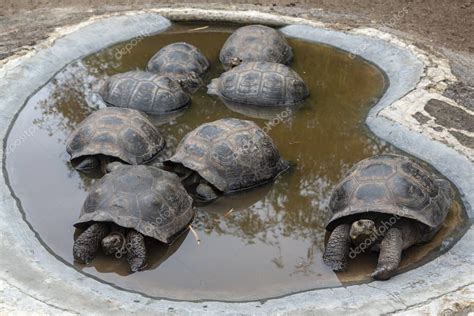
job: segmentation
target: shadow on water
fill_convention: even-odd
[[[248,116],[232,111],[216,98],[207,95],[205,86],[192,96],[192,105],[179,115],[156,121],[167,142],[167,147],[159,159],[171,156],[180,139],[188,132],[203,123],[225,117],[251,119],[269,132],[284,158],[294,163],[295,167],[277,179],[275,183],[247,192],[223,198],[211,205],[199,208],[193,225],[201,241],[199,245],[192,234],[184,235],[172,246],[155,245],[152,250],[151,268],[145,271],[129,275],[124,261],[100,256],[89,266],[76,266],[82,271],[117,286],[156,297],[196,300],[207,298],[228,300],[257,299],[282,295],[298,291],[366,281],[376,262],[374,255],[359,256],[346,273],[337,275],[324,266],[321,259],[325,236],[324,225],[329,216],[327,209],[331,189],[348,169],[358,161],[371,155],[396,151],[391,146],[377,139],[365,129],[364,120],[369,108],[378,100],[385,88],[384,75],[374,66],[331,47],[290,39],[295,55],[292,66],[308,84],[311,95],[300,108],[276,121],[260,113]],[[211,26],[200,31],[187,31],[205,25],[177,24],[165,33],[139,39],[129,52],[120,55],[127,43],[116,45],[68,65],[30,99],[18,117],[9,135],[6,167],[12,187],[20,200],[27,219],[54,253],[72,264],[73,225],[78,216],[87,191],[96,180],[76,173],[67,162],[64,142],[75,126],[94,110],[104,106],[96,94],[105,76],[135,69],[144,69],[149,58],[164,45],[178,41],[186,41],[198,47],[210,61],[211,67],[204,79],[206,83],[223,72],[217,54],[233,27]],[[409,249],[401,265],[407,269],[432,258],[454,243],[463,231],[464,211],[459,205],[450,213],[446,225],[431,243]],[[25,138],[25,131],[32,131]]]

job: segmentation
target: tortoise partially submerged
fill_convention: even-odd
[[[66,149],[70,156],[70,160],[76,170],[86,173],[98,168],[102,170],[106,170],[108,165],[115,161],[121,161],[132,165],[143,164],[154,159],[159,152],[165,147],[165,140],[159,131],[145,115],[136,110],[131,109],[113,108],[105,108],[94,112],[81,122],[67,140]]]
[[[147,254],[145,238],[150,237],[167,244],[173,241],[177,234],[188,226],[194,216],[193,202],[175,174],[150,166],[137,166],[121,165],[95,183],[84,203],[79,220],[74,226],[84,230],[75,241],[73,248],[73,254],[76,261],[82,263],[87,263],[91,262],[101,247],[106,254],[126,254],[132,273],[145,268],[147,259]]]
[[[160,49],[149,61],[147,65],[147,71],[166,75],[179,81],[182,87],[186,90],[192,92],[202,85],[201,75],[205,73],[209,67],[209,62],[199,49],[192,45],[184,42],[176,42],[168,45]]]
[[[280,32],[272,28],[262,25],[249,25],[237,29],[226,41],[221,49],[219,58],[225,69],[227,70],[242,63],[251,62],[271,62],[285,64],[289,64],[293,57],[292,49]]]
[[[300,104],[303,100],[309,96],[309,91],[306,85],[300,76],[292,69],[282,64],[265,62],[249,62],[236,67],[224,73],[218,78],[212,80],[208,87],[208,94],[214,94],[219,96],[224,102],[239,105],[248,105],[273,107],[278,106],[290,106]]]
[[[372,157],[361,161],[351,169],[333,191],[329,206],[333,213],[332,217],[326,227],[331,233],[323,257],[324,262],[335,271],[341,271],[345,269],[347,258],[355,256],[366,249],[376,250],[380,251],[377,267],[371,277],[378,279],[387,279],[394,275],[400,262],[403,250],[417,243],[429,241],[441,227],[449,210],[452,200],[453,192],[449,182],[436,176],[410,158],[391,154]]]
[[[125,108],[130,108],[157,115],[178,111],[188,105],[190,101],[189,95],[184,92],[178,81],[169,77],[169,76],[141,71],[128,71],[130,72],[121,73],[108,77],[101,89],[100,94],[104,102],[109,106]]]
[[[164,162],[165,166],[179,174],[187,185],[194,185],[197,197],[202,200],[207,201],[214,199],[221,194],[226,194],[260,185],[271,181],[290,166],[282,159],[275,145],[269,136],[253,122],[231,118],[227,118],[204,124],[187,134],[178,145],[175,155]]]

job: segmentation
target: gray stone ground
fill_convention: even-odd
[[[397,38],[406,39],[414,55],[423,60],[425,75],[416,88],[389,108],[377,110],[373,116],[396,123],[391,125],[396,131],[415,131],[447,146],[440,146],[441,153],[448,147],[449,157],[458,157],[461,165],[466,164],[468,172],[472,172],[474,128],[473,89],[474,59],[472,53],[472,40],[469,35],[448,37],[439,36],[421,37],[419,29],[401,27],[404,32],[397,30],[397,23],[401,25],[402,21],[372,23],[373,14],[361,15],[360,8],[353,8],[354,12],[340,10],[335,13],[316,8],[304,9],[287,2],[288,6],[258,5],[240,5],[241,8],[272,12],[283,12],[287,15],[307,18],[317,25],[322,19],[335,29],[349,30],[351,26],[375,26],[398,36],[395,38],[363,27],[355,32],[365,36],[385,36],[387,41],[398,45]],[[291,305],[275,302],[260,307],[268,312],[284,314],[288,310],[301,314],[316,313],[344,313],[343,309],[329,302],[326,307],[320,307],[316,310],[307,305],[308,300],[353,296],[349,310],[362,312],[361,308],[369,312],[382,311],[407,315],[426,313],[450,315],[456,313],[466,314],[474,310],[474,289],[472,283],[472,265],[464,266],[462,271],[466,276],[466,282],[457,287],[447,281],[438,282],[440,287],[430,287],[431,281],[434,285],[440,278],[450,276],[454,280],[456,276],[455,270],[461,262],[472,262],[472,231],[465,243],[457,245],[448,258],[440,259],[441,264],[431,263],[426,267],[437,269],[441,266],[448,270],[445,275],[436,276],[436,270],[425,278],[418,269],[400,277],[391,283],[391,289],[386,283],[369,285],[382,294],[373,296],[383,300],[384,291],[393,296],[391,307],[378,308],[369,302],[365,303],[360,293],[336,289],[330,296],[321,293],[296,295]],[[99,9],[67,6],[52,10],[41,9],[23,10],[32,8],[27,5],[17,7],[3,3],[5,9],[0,16],[0,34],[2,38],[0,46],[0,56],[7,57],[0,61],[0,68],[13,59],[36,52],[38,48],[32,47],[49,36],[55,27],[74,24],[99,13],[113,13],[144,5],[104,6]],[[69,297],[63,301],[57,297],[50,297],[41,294],[41,284],[36,284],[36,289],[26,290],[22,285],[27,279],[15,284],[6,276],[18,269],[7,266],[13,262],[1,257],[2,267],[7,267],[0,275],[0,312],[41,312],[50,314],[63,313],[81,313],[81,308],[68,309],[63,306],[76,306]],[[119,297],[111,297],[107,306],[96,306],[98,312],[112,311],[127,312],[136,309],[138,305],[128,302],[120,307]],[[184,313],[199,313],[206,310],[194,305],[187,308],[170,302],[168,311],[176,311]],[[158,304],[147,299],[147,307],[140,306],[141,312],[150,313],[157,310],[166,311],[166,302]],[[463,188],[473,188],[466,174],[458,170],[450,178],[459,176]],[[411,290],[403,286],[407,278],[424,278],[425,286],[409,283]],[[195,7],[216,8],[229,8],[227,4],[194,4]],[[45,280],[45,287],[59,286],[53,274],[50,280]],[[230,312],[229,307],[214,304],[215,312]],[[235,313],[244,313],[250,311],[243,306],[233,305]],[[419,293],[423,298],[405,297],[404,292]],[[439,164],[446,156],[436,157],[436,150],[432,156]],[[356,291],[371,291],[368,285],[359,287]],[[2,122],[11,118],[10,114],[2,113]],[[279,19],[268,19],[269,24],[280,24]],[[82,312],[93,311],[93,302],[90,306],[86,306]],[[403,132],[397,138],[403,148]],[[371,128],[380,129],[374,118]],[[465,4],[454,1],[452,5],[461,7]],[[465,191],[466,195],[473,199],[473,192]],[[383,16],[391,21],[394,13]],[[434,291],[438,294],[430,295],[422,292]],[[97,305],[104,295],[97,295]],[[87,302],[84,295],[77,301]],[[4,206],[6,199],[2,193],[2,199]],[[379,5],[373,4],[376,12]],[[10,236],[2,234],[2,239]],[[408,142],[405,146],[414,146]],[[21,238],[27,240],[27,234]],[[432,46],[433,40],[438,45]],[[439,43],[447,44],[441,47]],[[468,10],[473,6],[467,5]]]

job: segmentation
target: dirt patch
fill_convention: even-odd
[[[474,36],[473,27],[474,5],[472,0],[439,1],[433,0],[424,1],[414,0],[385,1],[381,0],[369,0],[351,1],[339,0],[297,1],[285,0],[279,1],[257,0],[251,1],[202,0],[198,1],[187,1],[186,6],[206,8],[249,10],[256,10],[317,19],[329,23],[342,23],[353,26],[365,25],[388,29],[400,30],[415,35],[425,44],[437,46],[445,46],[451,49],[474,53]],[[162,0],[158,5],[155,1],[147,0],[123,1],[117,0],[98,1],[82,0],[69,1],[63,0],[44,0],[40,1],[0,1],[0,36],[2,40],[0,51],[3,58],[15,51],[21,46],[30,45],[44,38],[54,27],[66,24],[72,24],[90,16],[103,13],[154,7],[181,7],[185,5]]]
[[[423,125],[424,124],[428,122],[429,120],[430,122],[430,118],[426,116],[420,112],[416,112],[413,116],[419,123]]]
[[[463,133],[456,131],[449,131],[461,144],[467,147],[474,149],[474,138],[463,134]]]
[[[432,99],[427,102],[425,109],[429,114],[435,118],[436,123],[443,126],[447,128],[454,128],[458,130],[464,130],[470,132],[474,132],[474,116],[468,113],[460,108],[452,106],[445,102],[436,99]]]
[[[463,106],[471,110],[474,110],[474,88],[462,82],[457,82],[456,84],[449,86],[447,90],[444,93],[445,96],[452,99],[458,103],[458,104]]]

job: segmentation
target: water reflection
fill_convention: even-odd
[[[269,128],[284,121],[291,122],[291,117],[296,111],[304,105],[301,103],[286,107],[282,106],[259,106],[244,104],[237,103],[224,100],[221,99],[224,105],[232,111],[241,114],[250,118],[262,119],[267,121],[266,124]]]
[[[82,61],[77,61],[67,67],[56,75],[42,90],[44,94],[38,102],[37,107],[41,112],[41,116],[34,119],[33,123],[44,130],[46,130],[51,137],[55,137],[58,131],[62,131],[64,135],[69,135],[78,124],[94,110],[99,108],[101,104],[100,98],[97,94],[98,89],[103,81],[99,75],[93,75],[93,71],[85,66]],[[59,142],[65,143],[65,139],[58,139]]]

